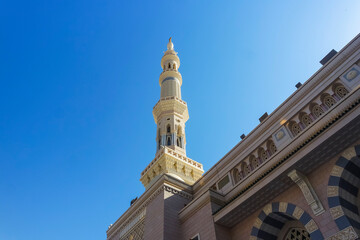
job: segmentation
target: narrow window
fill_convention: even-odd
[[[167,145],[170,146],[171,144],[171,138],[169,136],[167,139]]]

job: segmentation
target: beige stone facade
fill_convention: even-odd
[[[157,125],[157,151],[155,157],[141,173],[141,181],[147,189],[131,206],[107,231],[107,240],[187,240],[191,239],[212,240],[235,240],[262,239],[266,240],[289,239],[359,239],[360,235],[360,43],[359,34],[339,52],[323,61],[324,65],[254,129],[210,169],[204,173],[201,164],[187,157],[185,149],[185,124],[188,119],[187,105],[181,98],[182,77],[178,70],[181,63],[170,40],[161,64],[163,71],[160,76],[161,96],[153,111],[154,118]]]

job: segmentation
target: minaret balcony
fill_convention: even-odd
[[[188,110],[186,102],[176,97],[164,97],[159,100],[156,104],[153,109],[153,114],[155,122],[157,125],[159,118],[160,120],[163,116],[172,115],[170,114],[176,115],[182,119],[186,122],[189,118]]]
[[[168,147],[163,147],[157,154],[155,158],[151,162],[144,170],[141,174],[141,178],[140,179],[144,186],[147,188],[153,184],[162,174],[167,174],[176,178],[190,185],[197,181],[202,175],[204,171],[203,169],[203,165]]]

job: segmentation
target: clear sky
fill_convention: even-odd
[[[151,111],[160,96],[158,80],[161,69],[160,62],[168,40],[171,35],[181,61],[180,71],[183,77],[182,97],[188,103],[190,118],[186,126],[188,157],[202,163],[206,171],[239,142],[241,133],[247,134],[259,123],[258,118],[265,112],[270,113],[295,91],[296,82],[304,82],[321,67],[319,61],[332,49],[339,50],[359,33],[360,13],[360,1],[212,1],[176,0],[158,1],[82,0],[35,0],[31,1],[2,0],[0,6],[0,240],[48,240],[81,239],[92,240],[105,239],[108,225],[114,222],[130,205],[130,200],[142,194],[144,189],[139,179],[141,172],[154,157],[156,128]]]

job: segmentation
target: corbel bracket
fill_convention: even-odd
[[[301,190],[308,204],[311,208],[314,214],[317,216],[323,213],[325,210],[318,197],[315,191],[305,175],[304,175],[300,172],[296,170],[292,170],[288,175],[299,187]]]

